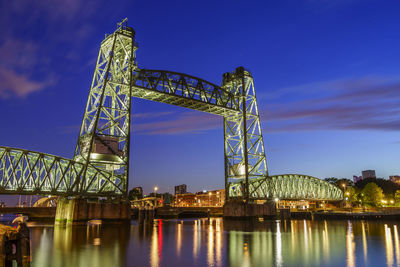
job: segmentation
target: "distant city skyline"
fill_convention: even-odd
[[[400,174],[400,53],[398,49],[400,42],[398,11],[400,3],[373,1],[283,1],[275,2],[255,1],[250,5],[221,1],[203,1],[201,5],[195,2],[177,1],[150,4],[138,1],[121,1],[117,5],[104,1],[85,1],[81,0],[49,3],[30,0],[23,3],[12,1],[0,1],[0,15],[0,106],[1,118],[0,145],[27,149],[71,158],[75,147],[100,43],[106,34],[112,33],[120,20],[128,16],[128,24],[135,29],[138,44],[137,59],[140,68],[163,69],[186,73],[220,85],[222,74],[242,65],[253,74],[260,113],[269,174],[305,174],[323,179],[328,177],[349,178],[369,169],[376,170],[376,176],[386,178]],[[224,163],[222,117],[138,99],[134,99],[132,107],[132,133],[129,189],[140,185],[147,194],[157,185],[159,192],[174,192],[174,185],[186,184],[192,192],[224,188]]]

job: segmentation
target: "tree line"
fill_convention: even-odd
[[[344,197],[346,202],[353,206],[366,206],[377,207],[400,206],[400,185],[389,180],[384,179],[380,178],[369,178],[363,179],[355,183],[349,179],[345,178],[337,178],[331,177],[324,180],[339,187],[344,191]]]

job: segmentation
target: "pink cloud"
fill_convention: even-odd
[[[6,98],[13,94],[19,97],[24,97],[32,92],[39,91],[46,87],[49,82],[39,82],[30,80],[28,76],[23,74],[19,74],[11,70],[7,69],[3,67],[0,67],[0,97]]]
[[[152,135],[159,134],[169,134],[173,135],[178,134],[185,134],[189,133],[194,134],[200,134],[210,130],[221,128],[223,127],[222,117],[214,115],[210,115],[199,112],[185,112],[177,116],[174,114],[173,119],[146,123],[134,123],[131,130],[135,133]]]
[[[365,130],[396,131],[400,131],[400,110],[398,100],[400,96],[400,83],[398,79],[394,78],[370,77],[362,77],[357,79],[331,81],[326,82],[312,83],[291,88],[278,90],[279,94],[276,94],[273,101],[269,100],[272,103],[267,103],[268,109],[261,110],[261,119],[266,122],[266,129],[270,132],[278,132],[310,130],[330,130],[334,129],[339,130]],[[280,99],[289,100],[291,101],[280,101]]]

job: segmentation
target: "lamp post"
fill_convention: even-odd
[[[343,188],[343,197],[345,195],[346,187],[346,183],[342,183],[341,185]],[[345,197],[345,208],[347,205],[347,200]]]
[[[156,185],[154,188],[155,197],[157,197],[157,194],[156,196],[158,188]]]
[[[277,212],[279,208],[278,201],[279,203],[279,198],[275,198],[274,201],[276,202],[276,206]]]

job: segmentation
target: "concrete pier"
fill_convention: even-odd
[[[277,214],[276,206],[275,203],[271,203],[267,202],[263,204],[250,203],[246,203],[242,201],[236,200],[232,200],[227,202],[226,202],[223,208],[223,214],[224,218],[229,219],[245,219],[255,217],[275,217]]]
[[[139,210],[138,218],[139,224],[147,223],[145,224],[151,223],[149,224],[153,223],[153,221],[155,217],[155,209],[153,208],[143,208]]]
[[[55,224],[68,224],[75,223],[73,224],[85,223],[90,220],[95,219],[99,219],[105,221],[126,221],[130,220],[130,207],[129,203],[125,202],[120,202],[116,203],[112,202],[90,202],[86,199],[80,198],[66,199],[68,198],[59,198],[57,205],[56,213],[55,218]]]

